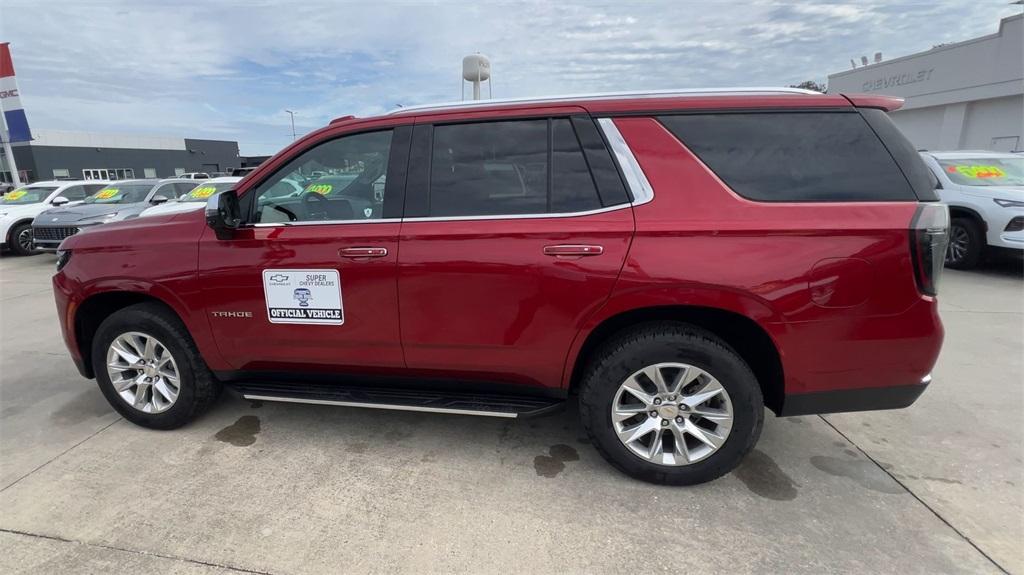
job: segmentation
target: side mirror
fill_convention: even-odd
[[[51,201],[51,205],[58,207],[69,203],[71,201],[67,198],[62,196],[58,196]]]
[[[233,235],[233,231],[241,226],[242,222],[238,198],[234,190],[227,190],[210,197],[205,208],[205,216],[207,225],[214,230],[218,239],[230,239]]]
[[[151,200],[151,204],[157,205],[168,202],[169,198],[161,194],[156,194]]]

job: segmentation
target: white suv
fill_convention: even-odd
[[[920,154],[938,180],[940,200],[949,205],[952,219],[949,243],[946,256],[946,266],[958,269],[970,269],[977,265],[986,252],[996,249],[1011,250],[1020,255],[1024,249],[1024,154],[978,151],[937,152],[927,151]]]
[[[0,198],[0,249],[9,250],[19,255],[28,255],[34,253],[31,223],[37,215],[49,208],[64,205],[78,203],[110,183],[102,180],[57,180],[37,182],[23,186],[7,193]]]

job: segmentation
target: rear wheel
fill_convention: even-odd
[[[583,424],[599,452],[613,465],[628,475],[654,483],[684,485],[710,481],[732,470],[753,447],[759,437],[763,421],[763,397],[755,377],[744,361],[722,341],[705,330],[679,323],[654,323],[632,329],[604,345],[586,371],[579,394]]]
[[[33,246],[33,238],[31,224],[27,222],[16,226],[11,230],[9,238],[9,245],[12,252],[20,256],[32,255],[37,253]]]
[[[182,426],[209,408],[220,394],[221,386],[206,366],[185,327],[175,315],[161,305],[146,303],[127,307],[114,313],[101,324],[93,341],[92,358],[98,384],[109,403],[125,418],[141,426],[159,429],[170,429]]]
[[[950,238],[945,258],[945,265],[954,269],[971,269],[977,266],[981,259],[985,243],[984,233],[976,220],[969,218],[954,218],[951,223],[950,230]]]

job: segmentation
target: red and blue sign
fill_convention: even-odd
[[[12,60],[8,43],[0,43],[0,109],[3,113],[8,133],[6,139],[11,142],[31,141],[32,137],[24,110],[21,103]]]

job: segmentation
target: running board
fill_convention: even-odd
[[[230,385],[246,399],[264,401],[394,410],[511,418],[533,417],[555,411],[564,405],[564,400],[539,397],[501,394],[475,393],[384,387],[363,387],[314,384],[266,383],[237,382]]]

